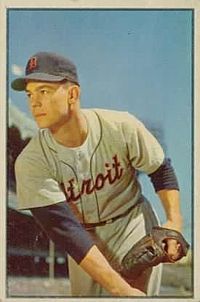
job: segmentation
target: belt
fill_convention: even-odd
[[[141,203],[142,203],[143,199],[144,198],[139,198],[137,202],[132,206],[125,211],[125,212],[114,217],[107,220],[96,222],[98,223],[82,223],[83,227],[87,229],[91,229],[99,226],[103,226],[107,224],[110,224],[117,220],[117,219],[122,218],[129,214],[131,211],[132,210]]]

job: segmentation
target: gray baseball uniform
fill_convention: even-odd
[[[88,123],[89,132],[86,140],[80,147],[68,148],[58,144],[53,138],[49,130],[45,129],[40,130],[37,136],[27,145],[18,158],[16,164],[17,191],[19,202],[19,209],[30,209],[52,205],[67,200],[72,209],[82,223],[88,227],[90,223],[108,222],[103,225],[96,226],[88,230],[97,245],[110,262],[117,266],[123,257],[136,241],[149,231],[158,222],[154,212],[148,201],[142,196],[141,189],[137,176],[137,170],[149,174],[153,173],[163,164],[164,154],[162,149],[157,141],[144,126],[141,122],[127,112],[122,112],[97,109],[84,109],[83,112]],[[98,296],[109,295],[77,265],[70,256],[69,266],[72,294],[76,296]],[[150,276],[143,276],[147,279],[148,295],[158,295],[161,275],[161,267],[154,268]],[[64,190],[60,189],[63,183]],[[127,212],[125,216],[119,216]],[[112,221],[116,216],[120,217]]]

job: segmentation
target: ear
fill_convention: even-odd
[[[71,85],[73,86],[69,86],[68,91],[68,102],[69,104],[73,104],[77,102],[80,98],[80,87],[77,85]]]

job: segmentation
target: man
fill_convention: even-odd
[[[26,91],[29,101],[31,110],[40,130],[18,157],[16,164],[17,191],[20,209],[30,209],[33,215],[53,241],[69,253],[69,273],[71,284],[72,296],[83,296],[127,295],[140,295],[144,292],[151,296],[158,295],[161,277],[161,265],[145,271],[137,281],[127,277],[127,283],[111,268],[109,264],[117,271],[123,258],[130,249],[140,238],[151,230],[153,226],[159,223],[150,204],[142,194],[136,171],[143,171],[149,176],[156,191],[164,207],[166,218],[165,227],[181,231],[182,220],[180,211],[179,190],[175,174],[169,159],[165,158],[162,148],[141,122],[128,113],[98,109],[80,109],[80,86],[75,65],[67,59],[54,53],[40,52],[30,58],[26,67],[26,76],[12,81],[12,88],[19,91]],[[167,243],[166,248],[172,257],[177,258],[179,245],[176,241],[171,239]]]

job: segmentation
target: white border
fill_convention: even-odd
[[[187,8],[185,9],[193,8],[197,9],[200,5],[198,0],[124,0],[123,2],[120,0],[103,0],[99,1],[89,0],[57,0],[56,2],[53,0],[36,0],[32,1],[18,0],[2,0],[2,3],[5,8],[81,8],[79,9],[88,8],[118,8],[122,9],[122,8],[126,9],[132,8],[137,9],[137,8],[141,9],[148,8],[146,9],[159,8]]]
[[[0,67],[1,72],[0,83],[0,97],[1,102],[0,117],[0,125],[1,129],[0,142],[1,157],[0,164],[1,177],[0,190],[0,217],[1,221],[0,236],[1,240],[0,245],[0,301],[13,302],[27,302],[25,301],[34,302],[46,302],[53,301],[66,302],[66,300],[70,302],[83,301],[89,301],[94,302],[98,300],[97,298],[39,298],[6,298],[6,249],[5,245],[6,227],[6,189],[5,185],[6,181],[6,159],[5,155],[6,145],[6,61],[6,11],[10,8],[65,8],[86,9],[91,8],[100,9],[102,8],[137,9],[194,9],[195,13],[195,18],[194,28],[195,32],[194,41],[195,48],[194,61],[194,81],[195,85],[194,94],[194,140],[195,142],[194,151],[194,224],[195,228],[194,233],[194,298],[136,298],[116,298],[112,301],[136,301],[146,300],[151,301],[193,301],[200,302],[200,259],[199,255],[200,251],[200,225],[199,221],[200,207],[199,189],[200,181],[200,154],[197,147],[200,142],[200,138],[199,134],[200,124],[199,118],[200,112],[200,93],[197,83],[200,83],[200,0],[141,0],[112,0],[103,0],[99,1],[89,0],[39,0],[30,1],[16,0],[0,0],[0,26],[1,30],[0,39],[1,52],[0,57]],[[101,302],[113,300],[111,298],[99,298]]]
[[[6,153],[6,109],[6,18],[5,9],[3,8],[3,4],[1,1],[0,6],[0,24],[1,28],[0,41],[0,68],[1,72],[0,83],[0,98],[1,102],[0,113],[0,131],[1,129],[0,136],[0,169],[1,173],[0,178],[0,221],[0,301],[4,301],[3,298],[5,299],[6,280],[5,276],[6,276],[6,233]]]
[[[199,194],[200,178],[200,159],[199,161],[200,155],[200,122],[199,118],[200,114],[200,82],[200,2],[198,2],[198,6],[195,12],[195,42],[194,69],[194,81],[195,85],[194,94],[194,140],[195,144],[194,149],[194,210],[194,230],[195,228],[194,237],[194,279],[195,297],[200,298],[200,275],[199,271],[200,267],[200,225],[199,221],[200,207],[200,198]]]

